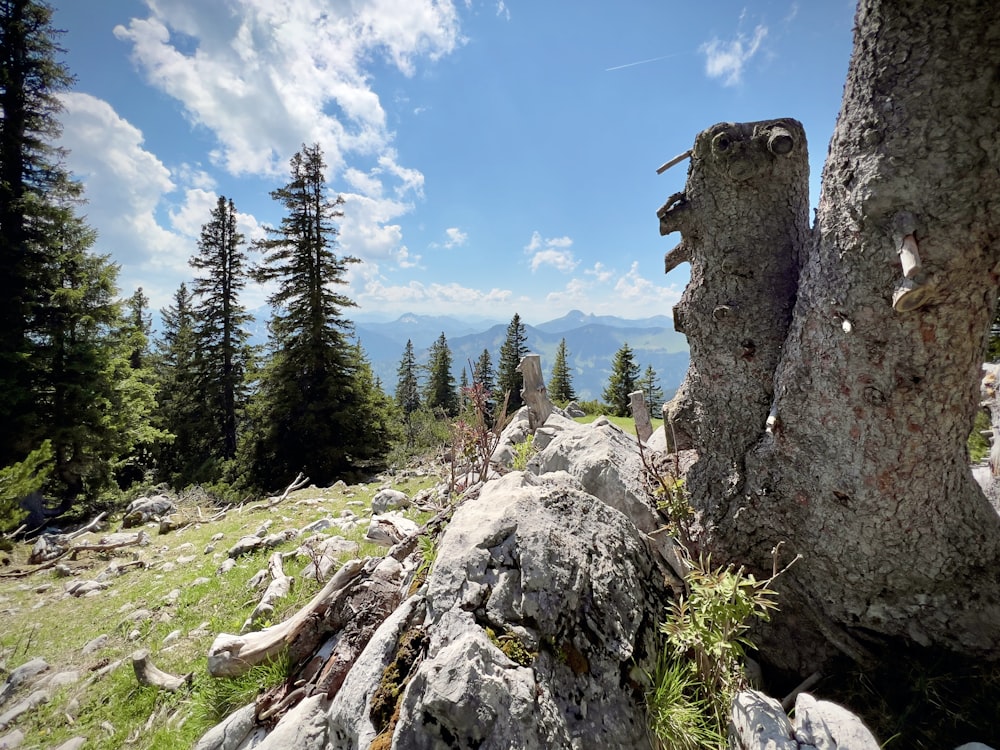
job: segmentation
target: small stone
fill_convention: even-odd
[[[81,650],[81,654],[88,655],[105,648],[108,644],[110,640],[110,636],[105,633],[94,638],[84,645]]]
[[[165,645],[179,639],[182,634],[179,629],[175,629],[169,633],[165,636],[162,642]]]
[[[215,551],[216,547],[213,543],[208,543],[210,544],[207,544],[204,550],[203,554],[206,555],[210,554]]]
[[[221,540],[224,538],[224,534],[220,532],[213,535],[210,540],[212,542],[216,542]]]
[[[197,586],[206,584],[211,582],[211,579],[204,577],[200,577],[191,582],[191,586]]]

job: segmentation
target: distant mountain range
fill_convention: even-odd
[[[560,339],[565,338],[572,382],[580,400],[598,399],[606,386],[615,353],[627,342],[634,353],[636,362],[643,372],[650,364],[658,376],[660,385],[668,398],[680,384],[689,364],[686,338],[673,330],[672,319],[665,315],[636,320],[590,315],[575,310],[562,317],[534,326],[525,324],[527,350],[541,356],[542,371],[549,378]],[[412,341],[418,362],[426,363],[429,346],[444,332],[452,355],[455,380],[460,381],[462,369],[469,370],[485,348],[496,367],[509,322],[497,323],[486,328],[453,317],[406,314],[391,322],[355,322],[356,334],[384,387],[390,393],[395,387],[398,368],[407,340]]]

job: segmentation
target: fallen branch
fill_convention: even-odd
[[[71,540],[91,531],[94,528],[105,518],[107,512],[102,512],[86,525],[74,532],[63,536],[62,538],[66,540]]]
[[[275,606],[278,601],[290,593],[294,585],[294,577],[285,575],[282,565],[282,556],[281,552],[274,552],[270,558],[268,565],[268,572],[272,579],[263,594],[260,601],[243,624],[242,633],[247,632],[261,621],[273,615]]]
[[[244,674],[254,666],[276,659],[286,648],[297,653],[299,659],[314,650],[316,644],[330,631],[324,627],[324,616],[337,599],[363,571],[364,565],[361,560],[350,560],[342,567],[313,599],[288,620],[260,631],[241,635],[219,634],[208,651],[208,673],[214,677],[235,677]],[[295,655],[290,653],[291,660],[296,661]]]
[[[175,676],[161,670],[155,666],[149,658],[150,654],[149,649],[141,649],[132,654],[132,662],[137,680],[141,685],[153,687],[171,692],[175,692],[183,686],[191,683],[193,678],[193,672],[181,677]]]
[[[267,507],[274,507],[282,502],[293,492],[307,485],[310,480],[307,476],[300,472],[295,479],[284,491],[281,496],[276,498],[272,497],[267,504]]]

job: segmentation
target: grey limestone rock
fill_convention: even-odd
[[[381,514],[393,510],[409,507],[410,503],[410,499],[404,492],[393,489],[383,489],[376,493],[372,501],[372,511],[376,514]]]

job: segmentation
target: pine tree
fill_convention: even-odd
[[[484,349],[480,356],[476,361],[473,367],[472,379],[473,383],[481,384],[487,392],[493,394],[495,390],[495,380],[491,356],[488,350]]]
[[[318,144],[304,148],[292,158],[290,183],[270,193],[287,211],[278,228],[268,229],[270,237],[256,245],[265,255],[254,276],[261,282],[275,281],[278,289],[268,299],[275,313],[270,323],[271,359],[261,372],[260,386],[249,414],[250,426],[243,454],[250,481],[260,486],[282,483],[302,470],[316,483],[327,484],[352,470],[352,445],[365,439],[364,394],[358,393],[356,377],[357,361],[348,337],[353,328],[341,311],[356,304],[333,288],[346,283],[345,274],[356,258],[338,255],[333,251],[338,231],[334,221],[342,217],[343,198],[328,199],[322,154]]]
[[[421,403],[417,373],[417,365],[412,340],[408,339],[397,372],[398,378],[395,393],[395,402],[407,420],[420,407]]]
[[[208,222],[202,226],[197,255],[191,259],[191,265],[203,274],[194,283],[194,305],[195,335],[200,367],[199,378],[204,400],[204,424],[210,432],[206,435],[212,456],[225,460],[233,458],[236,454],[238,413],[244,408],[247,395],[245,377],[252,355],[245,326],[251,317],[239,301],[239,292],[244,288],[247,276],[244,237],[236,228],[237,215],[233,201],[220,196]]]
[[[550,397],[554,402],[564,405],[576,399],[576,395],[572,385],[572,380],[567,361],[568,356],[565,338],[562,338],[556,352],[548,390]]]
[[[501,346],[497,371],[497,382],[498,394],[502,399],[503,393],[509,393],[508,406],[508,414],[520,408],[523,403],[521,392],[523,388],[523,377],[521,372],[517,370],[521,360],[528,351],[526,344],[526,327],[521,321],[519,315],[515,313],[507,329],[505,340]]]
[[[158,467],[161,477],[174,486],[182,487],[194,482],[206,481],[209,477],[200,471],[209,448],[205,439],[207,428],[204,424],[203,397],[199,383],[199,368],[192,296],[183,282],[175,293],[172,306],[161,309],[162,334],[157,346],[159,382],[157,412],[157,425],[171,435],[172,439],[161,444],[158,451]]]
[[[130,364],[133,369],[137,370],[148,364],[147,360],[152,329],[151,316],[148,312],[149,300],[140,286],[126,302],[127,317],[135,337],[135,341],[130,357]]]
[[[46,302],[52,287],[43,276],[52,242],[50,194],[56,190],[65,195],[72,186],[61,164],[61,151],[52,145],[60,133],[58,115],[62,108],[57,94],[68,89],[73,79],[56,55],[63,51],[56,42],[58,32],[51,27],[52,8],[37,0],[3,0],[0,4],[0,192],[0,425],[0,467],[22,460],[38,443],[39,416],[30,358],[35,344],[28,329],[37,304]]]
[[[151,423],[154,392],[145,367],[131,367],[142,344],[142,333],[128,322],[117,299],[117,268],[107,257],[91,252],[96,236],[75,211],[82,201],[82,187],[73,181],[63,165],[64,152],[54,145],[59,133],[60,94],[73,80],[55,54],[62,52],[51,24],[52,8],[40,0],[3,0],[0,4],[0,292],[0,420],[0,465],[13,464],[48,440],[53,454],[53,469],[45,492],[60,499],[59,512],[80,500],[89,505],[112,484],[117,470],[134,459],[133,452],[159,438]]]
[[[428,365],[428,381],[425,387],[424,402],[427,407],[433,410],[438,410],[449,417],[457,415],[459,410],[459,400],[454,378],[452,372],[452,355],[443,331],[431,347]]]
[[[652,416],[658,415],[661,411],[664,397],[663,391],[659,384],[659,380],[655,371],[651,365],[647,365],[642,377],[636,384],[638,388],[643,391],[645,401],[649,411]]]
[[[614,416],[624,417],[630,415],[630,401],[629,394],[636,390],[639,376],[639,367],[634,360],[634,353],[626,341],[615,355],[612,365],[612,370],[607,386],[602,394],[602,398],[610,408]]]

